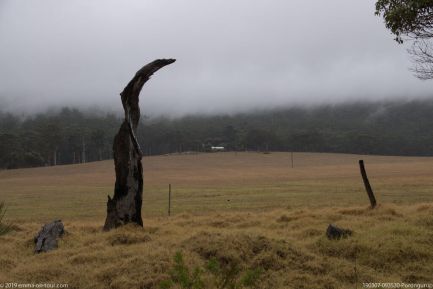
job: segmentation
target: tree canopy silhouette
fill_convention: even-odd
[[[376,10],[375,14],[383,17],[386,26],[395,36],[395,40],[401,44],[406,41],[412,41],[412,47],[407,51],[411,54],[414,65],[412,69],[416,76],[421,79],[433,79],[433,45],[432,41],[433,33],[433,0],[378,0],[376,3]]]

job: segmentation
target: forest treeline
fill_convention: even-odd
[[[212,146],[224,146],[226,150],[239,151],[280,151],[329,152],[367,154],[394,155],[429,156],[433,155],[433,101],[352,103],[348,104],[319,106],[312,108],[297,107],[226,115],[195,115],[172,119],[162,117],[154,118],[142,117],[137,136],[145,155],[153,155],[192,151],[207,151]],[[121,115],[84,112],[73,108],[64,108],[54,112],[50,112],[24,117],[5,112],[0,112],[0,168],[16,168],[78,163],[108,159],[112,157],[112,140],[122,120]]]

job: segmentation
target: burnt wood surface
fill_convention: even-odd
[[[152,74],[165,66],[176,61],[173,59],[158,59],[146,65],[139,70],[120,94],[125,114],[125,118],[113,142],[113,150],[116,178],[113,199],[108,195],[107,210],[107,215],[104,227],[104,230],[109,230],[127,223],[135,223],[143,227],[141,214],[142,202],[143,180],[143,172],[141,160],[142,156],[142,152],[135,134],[140,119],[139,96],[141,90],[144,84],[148,81]]]

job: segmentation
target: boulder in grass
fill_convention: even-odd
[[[37,253],[46,252],[58,248],[58,243],[57,239],[63,236],[65,231],[64,230],[64,226],[61,220],[56,220],[51,223],[44,225],[39,232],[37,236],[34,237],[35,248],[34,252]]]
[[[353,232],[351,230],[347,229],[340,228],[335,225],[331,224],[327,227],[326,235],[328,238],[329,239],[337,239],[345,238],[352,235]]]

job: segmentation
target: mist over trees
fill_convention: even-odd
[[[76,109],[64,108],[58,112],[45,113],[23,119],[9,113],[0,113],[0,167],[7,168],[29,167],[77,163],[100,160],[111,158],[111,149],[112,141],[116,128],[120,122],[118,117],[110,113],[104,116],[85,114]]]
[[[175,119],[161,118],[143,118],[138,128],[137,137],[145,155],[154,155],[195,151],[208,151],[211,146],[222,146],[231,151],[263,151],[330,152],[364,154],[429,156],[433,156],[433,101],[362,103],[322,106],[308,109],[302,107],[244,113],[232,115],[196,116],[187,116]],[[73,108],[64,108],[58,111],[22,118],[9,113],[0,113],[0,168],[15,168],[69,164],[111,159],[113,138],[121,122],[121,117],[113,114],[85,113]]]

